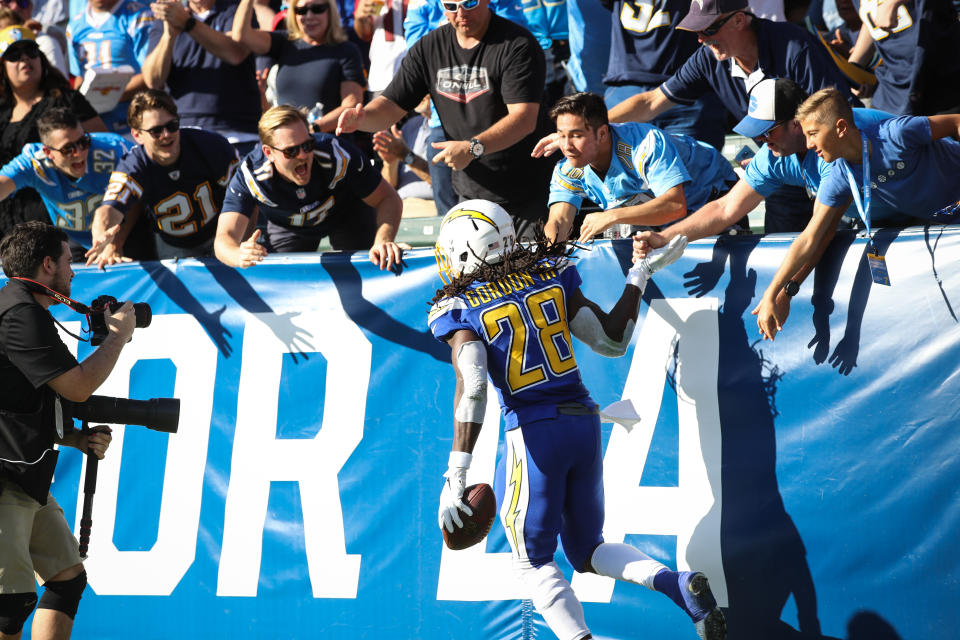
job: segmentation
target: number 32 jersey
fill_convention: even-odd
[[[180,156],[172,166],[161,166],[149,158],[142,146],[137,146],[126,155],[111,177],[103,202],[125,214],[139,201],[143,206],[143,215],[149,216],[153,229],[169,244],[180,247],[194,247],[202,244],[215,235],[217,217],[220,213],[226,187],[240,161],[236,150],[226,139],[218,134],[201,130],[184,128],[180,130]]]
[[[567,300],[580,287],[581,279],[575,267],[568,263],[556,269],[549,269],[541,273],[521,270],[492,282],[475,282],[462,295],[440,299],[430,310],[428,323],[434,336],[443,342],[458,330],[469,330],[477,334],[487,348],[489,376],[497,390],[508,430],[538,420],[553,418],[558,415],[558,404],[576,402],[591,408],[596,407],[582,381],[573,351],[567,316]]]

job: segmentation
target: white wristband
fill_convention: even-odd
[[[448,465],[449,469],[468,469],[472,461],[472,454],[460,451],[451,451],[449,456]]]

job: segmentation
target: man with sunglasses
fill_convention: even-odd
[[[138,145],[125,156],[112,176],[101,205],[96,212],[91,230],[93,245],[87,255],[88,261],[102,267],[130,259],[123,255],[123,236],[121,225],[129,215],[144,214],[153,233],[155,256],[141,256],[161,259],[212,255],[214,234],[225,190],[239,162],[236,150],[222,135],[198,129],[181,129],[176,105],[171,97],[163,91],[147,90],[136,94],[130,104],[128,118],[133,136]]]
[[[452,167],[454,189],[461,199],[482,199],[498,203],[510,213],[520,238],[532,238],[536,224],[546,218],[547,190],[552,163],[529,156],[526,152],[547,129],[547,119],[541,105],[546,71],[543,50],[528,30],[493,13],[487,0],[442,0],[447,22],[417,41],[402,62],[398,72],[383,94],[367,104],[341,113],[337,133],[359,130],[371,132],[387,129],[429,94],[436,108],[447,140],[433,145],[439,151],[430,160]]]
[[[751,90],[749,113],[733,128],[738,134],[756,139],[763,144],[746,169],[744,175],[726,195],[707,204],[688,217],[658,232],[648,231],[637,234],[634,240],[634,253],[643,258],[650,250],[666,245],[674,236],[683,235],[692,240],[718,234],[761,204],[769,196],[785,185],[804,189],[811,201],[816,197],[821,183],[831,172],[831,166],[815,153],[808,151],[805,137],[795,113],[808,95],[790,79],[765,79]],[[894,116],[884,112],[856,107],[852,114],[857,127],[870,127]]]
[[[46,111],[36,122],[41,142],[27,144],[21,154],[0,169],[0,200],[5,199],[19,189],[29,187],[37,191],[43,200],[53,224],[68,233],[74,260],[80,260],[91,243],[90,226],[95,211],[101,200],[111,175],[130,145],[120,135],[104,132],[86,133],[72,110],[61,107]]]
[[[340,250],[369,250],[370,261],[383,269],[390,269],[401,260],[401,250],[394,240],[402,213],[402,202],[395,189],[386,182],[372,163],[352,143],[324,133],[310,133],[304,112],[289,105],[279,105],[266,111],[259,122],[261,146],[246,156],[229,186],[218,225],[215,246],[217,258],[229,266],[244,268],[258,264],[270,251],[283,252],[316,251],[322,238],[329,235],[332,248]],[[261,230],[253,228],[261,214],[266,220],[265,244],[259,244]]]

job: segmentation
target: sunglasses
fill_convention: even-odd
[[[32,59],[38,58],[41,54],[38,44],[31,42],[27,42],[20,44],[10,46],[4,53],[2,57],[4,61],[15,62],[19,62],[25,56]]]
[[[705,37],[710,37],[718,33],[725,23],[736,15],[742,12],[737,11],[719,19],[706,28],[697,33]]]
[[[781,127],[788,121],[784,120],[775,123],[772,127],[762,134],[756,137],[757,140],[763,141],[767,141],[774,132]]]
[[[314,15],[321,15],[325,13],[329,10],[329,5],[325,4],[311,4],[297,7],[293,10],[296,15],[302,16],[306,15],[308,12]]]
[[[149,134],[154,138],[159,138],[162,134],[165,131],[171,134],[176,133],[180,127],[180,122],[178,118],[174,118],[166,123],[152,127],[148,129],[139,129]]]
[[[283,154],[284,157],[288,159],[293,159],[297,157],[302,153],[312,153],[316,147],[316,143],[315,139],[311,137],[302,143],[298,145],[282,148],[275,147],[271,145],[266,145]]]
[[[91,137],[89,133],[85,133],[75,141],[68,143],[61,148],[56,148],[49,146],[46,147],[60,153],[66,156],[70,156],[83,151],[89,148],[91,144]]]
[[[456,12],[458,8],[462,8],[465,10],[474,10],[479,4],[479,0],[461,0],[457,2],[441,2],[444,10],[451,13]]]

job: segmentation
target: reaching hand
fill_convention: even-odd
[[[460,452],[451,452],[450,461],[447,472],[444,474],[446,479],[441,495],[438,513],[438,523],[441,528],[446,528],[448,532],[454,532],[454,525],[459,528],[463,528],[463,522],[459,514],[460,509],[469,516],[473,513],[471,508],[463,502],[463,496],[466,485],[466,475],[472,455]]]
[[[559,134],[555,133],[552,133],[540,139],[535,146],[530,156],[537,158],[551,155],[559,149]]]
[[[586,215],[581,223],[580,234],[578,241],[581,245],[588,242],[597,235],[602,233],[614,224],[614,218],[607,212],[594,212]]]
[[[96,264],[102,271],[106,266],[126,262],[131,262],[132,260],[123,256],[121,245],[114,241],[121,226],[117,225],[106,231],[102,237],[95,239],[91,248],[84,254],[87,259],[86,265]]]
[[[474,157],[470,151],[470,141],[443,141],[432,143],[433,148],[441,150],[432,159],[433,164],[445,164],[454,170],[462,170],[468,166],[472,161]]]
[[[388,270],[392,268],[394,264],[399,263],[402,257],[402,249],[396,242],[390,241],[375,243],[369,251],[369,257],[372,264],[379,265],[381,270]]]
[[[765,295],[759,304],[753,309],[752,314],[757,316],[759,332],[764,339],[774,340],[777,333],[782,330],[789,314],[791,297],[777,293],[772,301]]]
[[[641,260],[641,263],[645,263],[651,275],[661,269],[673,263],[682,256],[688,243],[687,237],[682,234],[673,238],[663,247],[650,251],[645,258]]]
[[[261,235],[261,229],[256,229],[248,239],[240,243],[237,259],[239,268],[246,268],[258,264],[268,253],[265,247],[258,242]]]
[[[409,150],[402,137],[402,134],[394,123],[389,131],[385,130],[374,133],[373,138],[373,148],[384,162],[394,161],[398,162],[403,160]]]
[[[335,135],[340,135],[343,133],[351,133],[357,130],[365,115],[363,104],[357,104],[355,107],[343,110],[338,119]]]
[[[645,258],[650,251],[667,245],[667,240],[661,233],[652,231],[644,231],[636,233],[633,239],[633,253],[632,258],[635,263]]]

